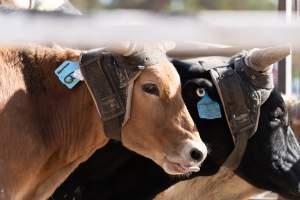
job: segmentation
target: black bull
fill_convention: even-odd
[[[202,138],[211,149],[206,160],[202,166],[200,172],[192,174],[186,177],[173,177],[168,175],[161,169],[151,161],[125,149],[122,145],[116,142],[112,141],[104,148],[98,151],[86,162],[81,165],[64,183],[55,193],[51,198],[56,200],[63,199],[77,200],[100,199],[151,199],[170,186],[180,181],[197,176],[205,176],[215,174],[234,148],[229,128],[226,121],[223,108],[221,107],[221,118],[209,120],[205,119],[200,119],[197,109],[197,103],[201,98],[198,91],[204,89],[211,99],[221,105],[220,98],[214,85],[212,84],[210,75],[201,69],[201,65],[192,65],[178,61],[173,61],[181,77],[183,86],[183,97],[200,133]],[[273,90],[269,98],[261,108],[261,113],[258,128],[255,134],[248,142],[247,148],[241,163],[235,173],[250,183],[257,187],[273,191],[290,199],[300,199],[300,148],[288,123],[286,106],[281,96],[277,91]]]

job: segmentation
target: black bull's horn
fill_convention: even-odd
[[[283,59],[290,54],[290,50],[289,46],[275,46],[277,47],[272,47],[261,49],[253,49],[248,52],[245,58],[245,63],[251,68],[256,71],[260,72],[264,72],[271,71],[272,67],[272,63],[273,64]]]
[[[287,46],[275,46],[277,47],[272,47],[261,49],[252,49],[245,54],[244,58],[244,62],[246,65],[244,68],[246,76],[248,76],[251,83],[255,86],[258,93],[260,97],[260,105],[262,105],[268,98],[271,92],[272,88],[274,88],[273,77],[272,68],[273,70],[273,64],[283,59],[290,54],[290,48]]]

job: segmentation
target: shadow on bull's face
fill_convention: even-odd
[[[300,199],[300,148],[298,143],[290,126],[289,128],[286,108],[283,100],[279,93],[273,90],[269,98],[261,108],[261,114],[258,129],[255,135],[249,140],[247,149],[242,162],[237,172],[239,174],[251,183],[255,183],[256,186],[277,192],[282,196],[286,197],[289,199]]]

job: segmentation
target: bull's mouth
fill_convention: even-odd
[[[192,166],[189,164],[187,164],[176,162],[171,161],[167,158],[166,158],[162,166],[166,173],[173,175],[179,175],[188,174],[194,172],[198,172],[200,170],[200,166]]]

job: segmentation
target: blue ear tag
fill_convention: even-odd
[[[212,119],[221,118],[221,112],[220,105],[216,102],[211,99],[208,95],[209,94],[205,94],[205,96],[203,96],[201,100],[198,101],[197,106],[198,113],[200,118],[203,119]]]
[[[79,63],[77,62],[66,60],[68,61],[64,61],[55,71],[55,73],[58,77],[60,81],[70,89],[71,89],[77,85],[80,81],[80,80],[76,78],[72,75],[75,70],[79,69]]]

